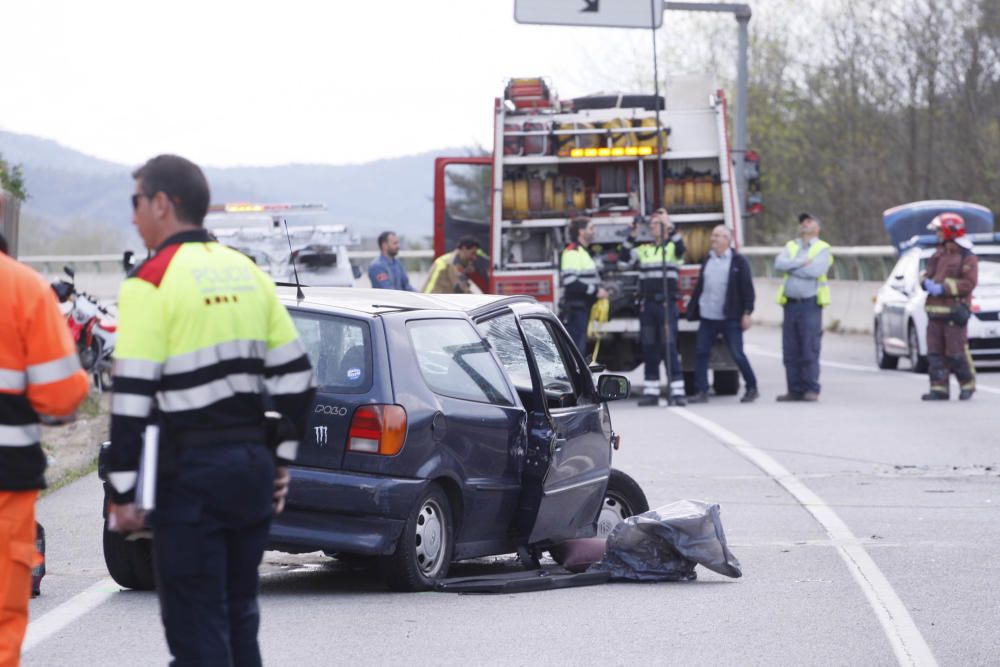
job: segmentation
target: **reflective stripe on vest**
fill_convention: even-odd
[[[833,264],[833,256],[831,250],[829,264],[826,271],[817,279],[818,283],[816,297],[818,306],[824,307],[830,304],[831,298],[828,282],[827,273]],[[826,241],[818,240],[809,247],[807,258],[812,259],[825,249],[832,248]],[[785,272],[777,297],[777,303],[785,305],[788,300],[784,293],[789,275]],[[794,258],[799,253],[799,246],[797,240],[791,240],[785,245],[790,258]]]

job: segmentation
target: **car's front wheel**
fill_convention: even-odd
[[[628,517],[648,511],[649,507],[646,497],[640,486],[630,476],[619,470],[611,469],[610,476],[603,506],[598,520],[597,537],[606,538],[617,525]]]
[[[874,326],[874,333],[875,355],[878,368],[883,369],[896,369],[898,365],[899,357],[892,355],[886,353],[884,346],[884,336],[880,322],[875,319]]]
[[[454,547],[453,521],[449,502],[443,490],[435,484],[430,484],[416,505],[408,518],[393,555],[380,557],[380,566],[387,585],[395,591],[419,591],[432,589],[435,583],[446,576]]]
[[[909,359],[912,372],[917,373],[926,373],[928,368],[928,361],[926,356],[920,354],[918,334],[915,325],[911,322],[908,327],[908,337]]]
[[[154,590],[155,582],[151,539],[127,540],[125,534],[109,531],[106,519],[103,534],[103,550],[105,562],[112,579],[122,587],[138,590]]]

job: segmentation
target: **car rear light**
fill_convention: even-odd
[[[974,296],[971,301],[971,312],[976,313],[981,312],[981,307],[976,298]]]
[[[503,295],[529,295],[543,302],[553,302],[553,282],[551,277],[547,275],[541,276],[526,276],[496,277],[494,288],[495,293]]]
[[[367,405],[357,408],[352,419],[348,436],[347,451],[393,456],[401,450],[404,443],[407,427],[405,408],[397,405]]]

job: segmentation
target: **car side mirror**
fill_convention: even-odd
[[[129,250],[123,251],[122,261],[122,265],[126,273],[129,273],[132,269],[135,266],[136,262],[133,251]]]
[[[601,399],[605,401],[610,401],[629,398],[630,390],[630,382],[627,377],[620,375],[609,374],[600,376],[598,383],[598,393]]]
[[[355,279],[359,279],[360,278],[362,274],[361,270],[359,266],[355,264],[352,264],[352,274]]]
[[[75,273],[72,267],[65,265],[63,268],[64,273],[70,277],[71,279],[75,277]]]

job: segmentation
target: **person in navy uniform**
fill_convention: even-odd
[[[396,258],[400,249],[399,237],[392,231],[384,231],[377,237],[381,255],[371,263],[368,269],[368,273],[372,288],[393,289],[413,292],[417,291],[411,284],[403,264]]]

